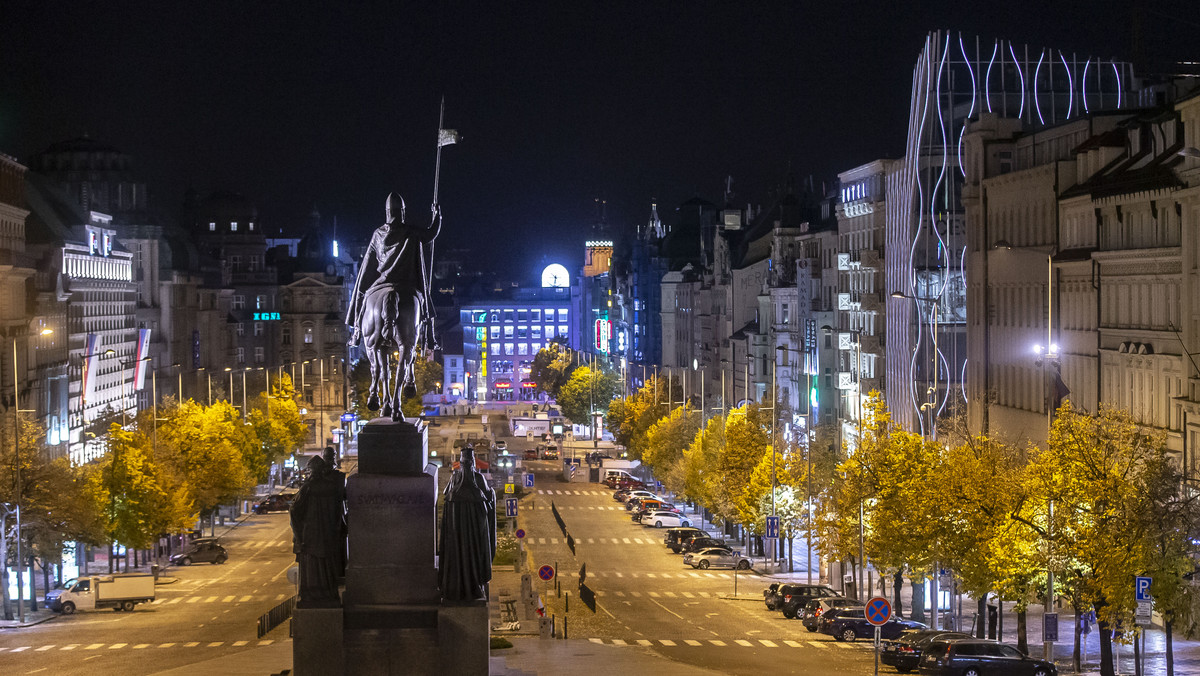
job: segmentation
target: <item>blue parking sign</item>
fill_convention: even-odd
[[[779,535],[780,520],[778,516],[766,516],[765,537],[769,539],[777,539]]]
[[[1135,579],[1135,600],[1139,602],[1151,601],[1150,589],[1152,581],[1152,578],[1148,576],[1137,576]]]
[[[505,511],[507,517],[516,517],[518,509],[517,499],[513,498],[505,499]]]
[[[525,476],[524,488],[534,488],[534,473],[527,473]]]

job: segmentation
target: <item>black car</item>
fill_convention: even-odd
[[[861,638],[866,639],[874,636],[875,626],[867,621],[862,607],[828,611],[822,618],[819,625],[819,631],[833,636],[836,640],[849,642]],[[893,616],[888,622],[879,627],[881,639],[893,639],[899,636],[903,631],[911,629],[929,629],[925,624]]]
[[[676,553],[682,553],[686,551],[686,548],[692,539],[699,538],[709,538],[713,536],[706,531],[699,530],[692,532],[687,532],[683,533],[679,536],[678,549],[672,546],[672,550]]]
[[[821,597],[819,598],[811,598],[801,610],[800,615],[803,625],[809,632],[816,632],[818,628],[820,619],[824,613],[834,610],[847,610],[860,609],[864,607],[864,603],[856,599],[841,597]]]
[[[685,542],[681,550],[684,553],[696,552],[709,547],[727,547],[726,543],[720,539],[703,536],[694,536]]]
[[[793,584],[785,584],[778,589],[782,600],[777,607],[782,611],[785,618],[790,619],[796,619],[801,609],[813,598],[833,597],[840,596],[835,590],[823,585]]]
[[[930,643],[935,640],[947,641],[961,639],[971,639],[971,635],[943,630],[910,630],[901,633],[896,639],[883,641],[881,646],[880,661],[884,664],[896,668],[898,672],[907,673],[917,669],[924,649]]]
[[[664,538],[664,544],[674,552],[678,553],[682,551],[682,542],[683,536],[687,535],[690,537],[700,536],[707,537],[707,532],[695,527],[676,527],[667,529]]]
[[[274,512],[285,512],[289,510],[291,505],[295,498],[296,493],[280,493],[267,496],[252,507],[252,512],[256,514],[264,514]]]
[[[199,538],[192,542],[187,550],[173,555],[169,559],[171,564],[183,566],[187,566],[193,563],[202,563],[206,562],[219,565],[225,563],[228,559],[228,554],[215,538]]]
[[[1015,647],[988,640],[974,639],[955,640],[949,641],[939,639],[931,642],[925,648],[919,664],[920,673],[932,676],[959,676],[969,674],[986,674],[990,676],[1056,676],[1057,670],[1053,663],[1029,657],[1022,653]]]
[[[780,583],[771,583],[768,587],[764,589],[762,593],[767,610],[776,610],[781,599],[778,593],[778,588],[781,586]]]

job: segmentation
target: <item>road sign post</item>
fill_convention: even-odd
[[[552,566],[547,564],[540,567],[538,573],[539,578],[548,582],[553,580],[555,576],[555,568]]]
[[[1152,600],[1150,590],[1152,583],[1152,577],[1146,576],[1137,576],[1135,579],[1135,600],[1139,602],[1148,602]]]
[[[874,659],[875,663],[874,668],[876,676],[878,676],[879,654],[881,631],[880,627],[888,622],[892,616],[892,606],[890,601],[884,597],[877,596],[869,599],[864,608],[865,619],[875,628]]]
[[[516,517],[518,514],[518,502],[516,498],[507,498],[505,501],[505,511],[506,517]]]
[[[780,526],[780,517],[776,516],[766,516],[765,537],[772,540],[778,539]]]

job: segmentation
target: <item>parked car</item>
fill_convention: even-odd
[[[254,514],[264,514],[274,512],[285,512],[289,510],[291,505],[295,498],[296,493],[280,493],[267,496],[251,507]]]
[[[497,451],[503,452],[507,451],[507,445],[506,441],[497,441],[494,446]]]
[[[809,632],[816,632],[819,624],[820,617],[825,613],[834,609],[845,609],[864,608],[864,603],[856,599],[841,597],[820,597],[810,599],[800,611],[800,617],[803,625]]]
[[[656,510],[679,511],[675,506],[656,497],[644,497],[642,498],[635,498],[627,501],[626,506],[627,511],[652,510]]]
[[[780,587],[779,591],[782,601],[777,605],[786,619],[796,619],[801,609],[813,598],[835,597],[840,596],[836,591],[829,587],[822,585],[794,584],[787,584]]]
[[[993,641],[976,639],[948,640],[936,639],[926,646],[920,661],[920,673],[932,676],[958,676],[966,674],[997,676],[1056,676],[1057,670],[1053,663],[1027,656],[1014,647]]]
[[[819,632],[830,635],[840,641],[853,641],[859,638],[868,639],[874,635],[875,627],[867,621],[864,610],[860,607],[827,611],[819,622]],[[911,629],[928,629],[925,624],[893,616],[888,622],[880,626],[881,639],[893,639],[899,636],[903,631]]]
[[[622,480],[616,482],[608,487],[618,490],[645,490],[646,486],[643,482],[635,480]]]
[[[707,532],[698,528],[687,526],[689,527],[682,527],[668,528],[664,537],[664,544],[675,553],[682,551],[682,543],[685,536],[689,538],[698,535],[704,537],[708,536]]]
[[[538,460],[538,451],[535,449],[528,449],[523,452],[523,460]]]
[[[682,551],[686,554],[710,547],[722,547],[727,546],[723,540],[706,536],[696,536],[685,542]]]
[[[216,538],[201,538],[192,542],[186,550],[173,554],[169,560],[172,565],[188,566],[194,563],[211,563],[219,565],[225,563],[228,559],[228,553]]]
[[[684,555],[684,563],[698,569],[707,569],[711,567],[726,567],[744,570],[751,568],[751,563],[749,559],[743,556],[735,556],[734,551],[728,548],[712,547]]]
[[[674,553],[680,553],[688,551],[688,546],[693,539],[698,538],[711,538],[714,536],[704,530],[699,532],[684,532],[679,536],[678,549]],[[716,546],[723,545],[723,541],[717,540]]]
[[[651,499],[662,499],[652,492],[644,490],[630,490],[628,491],[618,491],[614,493],[614,499],[618,501],[627,503],[631,500]]]
[[[934,640],[940,640],[947,641],[961,639],[969,639],[974,637],[967,634],[942,630],[908,630],[895,639],[881,642],[880,660],[883,664],[894,667],[901,673],[907,673],[917,669],[924,649]]]
[[[765,605],[768,610],[776,610],[781,599],[778,593],[778,590],[781,584],[776,582],[777,583],[772,583],[762,591]]]
[[[667,527],[682,527],[690,526],[690,521],[683,515],[677,511],[665,510],[659,510],[650,512],[642,517],[641,522],[643,526],[658,528]]]

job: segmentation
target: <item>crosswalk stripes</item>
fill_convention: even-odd
[[[603,645],[623,646],[636,645],[647,647],[702,647],[706,646],[719,647],[774,648],[786,647],[791,648],[803,648],[807,645],[819,649],[826,649],[832,647],[848,650],[871,650],[871,641],[860,641],[852,643],[833,641],[808,641],[802,642],[793,640],[760,638],[716,639],[697,640],[693,639],[610,639],[594,637],[588,639],[592,643]]]

